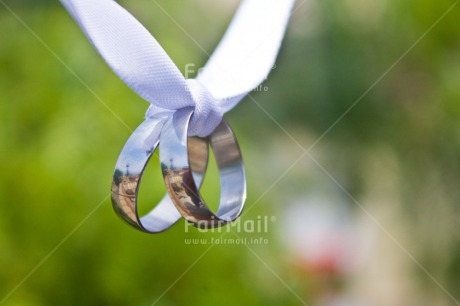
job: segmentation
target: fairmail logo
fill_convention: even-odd
[[[200,232],[225,233],[225,232],[244,233],[268,233],[272,224],[277,221],[275,216],[258,216],[254,219],[248,219],[244,220],[244,221],[240,218],[233,222],[227,224],[222,221],[215,221],[215,225],[219,225],[213,227],[209,226],[209,221],[205,220],[194,221],[195,225],[194,225],[186,218],[187,222],[185,222],[185,232],[188,233],[190,227],[195,228]]]

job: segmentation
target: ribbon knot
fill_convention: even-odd
[[[176,111],[183,108],[193,108],[194,111],[190,121],[188,135],[193,136],[205,137],[211,134],[220,123],[224,113],[217,100],[206,87],[206,86],[196,79],[187,79],[185,83],[187,96],[182,99],[183,103],[179,105],[175,104],[169,105],[170,107],[166,109],[157,105],[159,103],[152,103],[150,107],[147,109],[146,118],[154,118],[162,114],[171,114]]]
[[[220,108],[218,102],[206,87],[198,81],[194,79],[188,79],[187,84],[195,104],[189,127],[189,136],[194,136],[205,137],[211,134],[220,123],[223,116],[223,112]]]

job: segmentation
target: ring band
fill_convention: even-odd
[[[207,206],[201,197],[197,187],[201,184],[192,175],[193,160],[187,158],[187,151],[192,145],[191,141],[187,139],[188,127],[193,109],[182,109],[175,112],[173,116],[166,121],[160,134],[160,158],[163,174],[168,192],[175,206],[182,216],[190,223],[199,228],[209,228],[222,226],[233,221],[238,218],[243,209],[246,196],[246,182],[244,166],[240,150],[234,134],[227,123],[223,120],[213,133],[207,137],[212,148],[219,168],[221,196],[218,210],[215,215]]]
[[[118,159],[114,172],[111,190],[111,195],[113,207],[118,216],[132,226],[144,232],[151,233],[157,233],[166,230],[180,219],[181,215],[174,206],[168,194],[164,197],[156,207],[146,215],[142,217],[138,216],[137,202],[139,186],[143,173],[148,162],[158,145],[160,133],[164,123],[169,118],[159,118],[147,119],[135,130],[126,143]],[[188,137],[189,147],[188,153],[193,171],[193,176],[198,186],[202,183],[208,160],[208,145],[206,139],[195,137]]]

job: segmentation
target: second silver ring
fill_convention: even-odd
[[[246,184],[245,171],[240,150],[234,134],[224,119],[213,133],[207,137],[212,148],[219,168],[220,184],[221,193],[218,211],[215,215],[208,207],[200,195],[196,184],[193,178],[190,164],[187,153],[187,137],[189,123],[194,109],[183,109],[178,111],[164,124],[160,137],[160,159],[165,183],[172,201],[183,217],[190,223],[200,228],[210,228],[222,226],[237,219],[241,215],[246,197]]]

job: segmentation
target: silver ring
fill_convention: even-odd
[[[160,137],[160,159],[165,183],[172,201],[182,216],[190,223],[197,227],[204,228],[218,227],[233,221],[238,218],[243,209],[246,196],[246,183],[244,166],[240,150],[234,134],[224,119],[213,133],[207,137],[215,155],[219,170],[221,193],[218,211],[215,215],[207,206],[200,195],[197,187],[201,183],[194,178],[192,173],[193,159],[187,157],[187,150],[193,144],[187,139],[188,127],[193,109],[180,109],[164,124]]]
[[[168,194],[164,197],[156,207],[145,216],[139,218],[137,207],[137,198],[139,187],[143,173],[148,162],[158,145],[160,133],[164,123],[169,118],[164,118],[147,119],[138,127],[130,137],[124,147],[120,155],[115,168],[111,189],[111,195],[113,207],[118,216],[132,226],[142,231],[149,233],[157,233],[166,230],[180,219],[181,215],[174,206]],[[189,137],[189,149],[188,153],[193,171],[193,177],[198,186],[200,186],[206,170],[208,159],[208,145],[206,139],[195,137]]]

